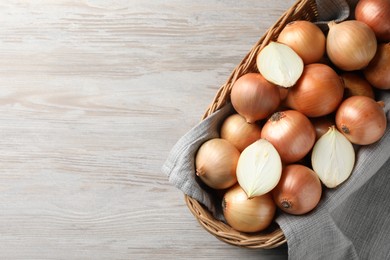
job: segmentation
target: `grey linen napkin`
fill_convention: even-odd
[[[317,208],[307,215],[295,216],[282,213],[276,219],[287,239],[289,259],[390,259],[390,156],[390,130],[388,126],[382,140],[371,145],[360,147],[357,153],[357,159],[353,173],[347,181],[335,189],[325,189],[320,203]],[[220,210],[220,201],[215,200],[196,177],[194,158],[199,147],[205,141],[219,136],[220,122],[235,110],[228,104],[201,122],[179,139],[172,149],[162,169],[168,177],[170,183],[208,208],[216,218],[223,220],[223,216]],[[328,20],[335,20],[340,21],[352,16],[356,0],[317,0],[319,14],[318,23],[324,29]],[[390,92],[379,91],[376,98],[385,102],[385,110],[388,121],[390,121]]]
[[[390,130],[388,126],[382,139],[374,144],[360,147],[357,153],[357,160],[352,174],[348,180],[337,188],[324,190],[322,198],[316,209],[307,215],[299,216],[280,214],[276,220],[285,234],[288,244],[289,259],[390,259],[390,159]],[[381,92],[378,98],[384,101],[387,120],[390,121],[390,92]]]

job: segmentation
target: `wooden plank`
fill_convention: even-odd
[[[161,173],[161,167],[174,143],[198,122],[219,87],[256,41],[294,1],[269,0],[221,1],[158,0],[154,1],[94,0],[27,1],[9,0],[0,3],[0,201],[0,259],[7,259],[233,259],[286,258],[286,247],[275,250],[246,250],[226,245],[202,229],[185,206],[182,193],[168,183],[166,176]]]

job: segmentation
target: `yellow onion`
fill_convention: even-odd
[[[236,113],[226,118],[222,124],[221,128],[220,133],[221,138],[227,140],[231,143],[241,152],[248,146],[257,140],[261,138],[261,127],[257,124],[251,124],[247,122],[244,117]]]
[[[336,113],[335,120],[338,130],[347,137],[350,142],[360,145],[367,145],[378,141],[384,134],[387,124],[386,115],[383,108],[383,102],[377,102],[370,98],[363,96],[353,96],[342,102]]]
[[[272,223],[276,210],[276,206],[272,199],[271,193],[267,193],[263,195],[254,197],[249,199],[243,189],[239,185],[235,185],[226,192],[223,198],[222,203],[223,214],[227,223],[233,228],[238,231],[245,232],[256,232],[264,230]]]
[[[215,189],[225,189],[233,185],[237,182],[236,172],[236,168],[240,153],[235,146],[226,140],[219,138],[214,138],[203,143],[200,147],[196,155],[195,162],[197,176],[208,186]]]
[[[262,195],[272,190],[277,184],[280,178],[282,170],[282,164],[280,156],[274,146],[268,141],[260,138],[259,140],[248,146],[241,154],[238,161],[236,172],[238,182],[249,198]]]
[[[278,87],[280,95],[280,99],[281,101],[285,100],[288,94],[288,92],[289,88],[281,87],[280,86]]]
[[[280,94],[278,88],[273,84],[269,82],[259,73],[247,73],[242,76],[233,84],[231,92],[231,101],[234,108],[237,112],[245,118],[248,123],[253,123],[269,116],[280,104]]]
[[[363,22],[372,28],[378,40],[386,42],[390,41],[390,0],[360,0],[357,4],[355,10],[355,19],[359,21]]]
[[[366,80],[364,76],[361,75],[356,72],[345,72],[340,75],[344,83],[344,98],[347,98],[353,96],[366,96],[371,98],[374,99],[375,97],[373,89],[370,83]]]
[[[281,111],[274,113],[264,125],[262,129],[261,137],[267,140],[275,147],[284,163],[291,163],[302,159],[312,148],[316,138],[315,130],[309,119],[303,114],[294,110],[287,110],[285,111]]]
[[[362,22],[354,20],[347,20],[339,23],[331,22],[329,24],[329,31],[327,36],[326,49],[327,54],[331,61],[339,68],[346,71],[358,70],[367,66],[376,53],[377,45],[377,41],[374,33],[369,26]]]
[[[276,204],[281,210],[290,214],[299,215],[307,213],[315,208],[318,204],[320,200],[322,192],[322,187],[321,182],[316,173],[311,169],[305,166],[298,164],[290,164],[283,169],[281,178],[278,184],[272,192],[273,198]]]
[[[289,89],[285,102],[287,106],[301,112],[309,117],[317,117],[326,115],[335,111],[343,98],[344,90],[343,82],[334,70],[330,67],[324,64],[314,63],[305,66],[302,76],[295,85]]]
[[[314,171],[318,176],[324,185],[329,188],[334,188],[336,187],[348,179],[352,172],[355,162],[355,152],[352,143],[341,133],[337,130],[335,126],[332,126],[327,133],[320,137],[318,141],[314,145],[311,156],[312,166]]]
[[[305,64],[315,63],[320,61],[323,56],[325,52],[325,46],[326,40],[324,34],[318,26],[311,22],[302,20],[291,22],[284,27],[280,33],[277,40],[279,42],[287,45],[293,49],[302,59]]]
[[[302,59],[292,48],[285,44],[280,43],[271,41],[268,45],[263,48],[258,54],[256,61],[257,67],[259,71],[264,77],[265,79],[274,84],[283,87],[288,88],[294,85],[299,78],[302,73],[303,68],[304,64]]]
[[[310,119],[315,129],[316,135],[316,140],[317,140],[323,135],[328,132],[329,128],[335,125],[334,119],[333,115],[327,115],[325,116],[313,118]]]
[[[379,89],[390,89],[390,43],[383,43],[378,45],[377,52],[374,57],[369,64],[363,71],[366,78],[373,86]]]

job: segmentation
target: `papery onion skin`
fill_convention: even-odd
[[[280,99],[281,101],[285,100],[288,94],[288,92],[289,88],[279,87],[278,87],[280,94]]]
[[[237,231],[246,232],[256,232],[264,230],[272,223],[276,210],[276,206],[270,193],[267,193],[261,196],[257,196],[249,199],[243,189],[239,185],[235,185],[226,192],[222,201],[223,214],[228,224]]]
[[[375,95],[372,87],[370,83],[366,80],[364,76],[359,74],[356,72],[347,72],[340,75],[344,83],[344,99],[345,99],[352,96],[366,96],[375,99]]]
[[[196,155],[195,159],[196,175],[208,186],[215,189],[225,189],[237,183],[236,169],[240,153],[235,146],[226,140],[219,138],[214,138],[203,143],[200,147]]]
[[[329,115],[321,117],[313,118],[310,119],[315,129],[316,133],[316,140],[317,140],[323,135],[327,132],[328,132],[329,128],[335,125],[334,119],[332,115]]]
[[[287,106],[301,112],[309,117],[315,117],[324,116],[335,111],[343,98],[344,92],[344,88],[342,80],[332,68],[324,64],[314,63],[305,66],[303,74],[294,87],[290,88],[285,102]]]
[[[275,147],[284,163],[292,163],[302,159],[310,151],[314,144],[316,136],[314,127],[310,121],[305,115],[298,111],[292,110],[287,110],[274,113],[270,118],[263,126],[261,136],[264,139],[268,140]]]
[[[269,82],[259,73],[247,73],[242,76],[233,84],[231,92],[231,101],[234,108],[237,112],[245,118],[248,123],[254,123],[269,116],[280,104],[280,94],[278,88],[273,84]]]
[[[387,123],[386,115],[383,108],[383,104],[365,96],[354,96],[347,99],[341,104],[336,113],[335,121],[338,130],[347,137],[348,140],[353,143],[359,145],[366,145],[374,143],[382,138],[386,129]]]
[[[332,62],[334,64],[339,68],[346,71],[350,71],[362,69],[367,66],[376,53],[377,45],[377,41],[374,33],[369,26],[361,22],[354,20],[347,20],[337,24],[333,21],[329,23],[329,31],[327,36],[326,51],[328,56]]]
[[[390,1],[386,0],[360,0],[357,4],[355,10],[355,19],[364,23],[371,27],[379,41],[388,42],[390,41]]]
[[[326,39],[324,34],[318,26],[311,22],[303,20],[293,21],[286,25],[280,33],[277,40],[279,42],[287,45],[293,49],[302,59],[305,64],[315,63],[320,61],[323,56],[325,52]]]
[[[378,45],[377,53],[376,54],[369,64],[363,71],[366,78],[368,82],[369,82],[375,87],[379,89],[384,89],[382,90],[390,89],[390,43],[383,43]]]
[[[290,164],[283,169],[282,176],[278,184],[272,192],[273,198],[276,204],[281,210],[290,214],[299,215],[306,214],[315,208],[318,204],[321,198],[322,192],[322,187],[321,182],[316,173],[311,169],[305,166],[298,164]]]
[[[261,127],[257,124],[253,124],[247,123],[244,117],[236,113],[226,118],[222,124],[220,132],[220,137],[230,142],[241,152],[248,146],[257,140],[261,138]]]

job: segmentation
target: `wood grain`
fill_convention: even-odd
[[[11,0],[0,2],[0,259],[282,259],[286,259],[286,247],[273,250],[249,250],[226,245],[202,229],[185,206],[182,193],[171,185],[160,169],[174,143],[198,122],[219,87],[256,41],[293,2],[280,0],[244,1],[219,0],[181,1],[94,0],[24,1]]]

